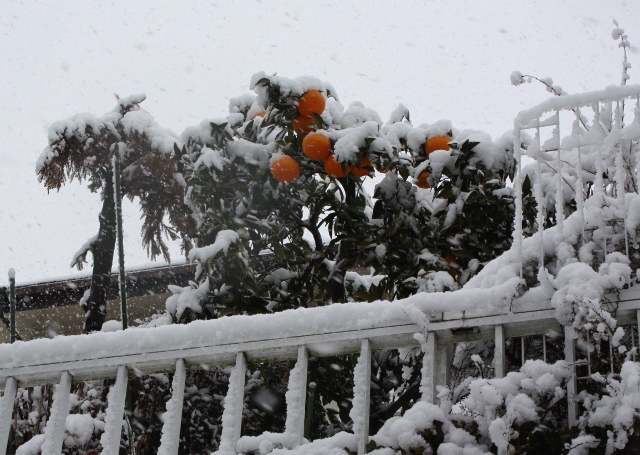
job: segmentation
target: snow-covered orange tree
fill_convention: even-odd
[[[174,295],[167,300],[168,315],[175,323],[238,314],[254,314],[357,300],[392,299],[426,291],[456,290],[487,262],[509,248],[513,223],[513,195],[507,184],[514,171],[512,138],[508,135],[494,142],[485,132],[456,130],[448,120],[413,126],[407,109],[400,105],[385,124],[377,113],[357,102],[344,109],[333,86],[310,76],[293,79],[259,73],[250,80],[254,93],[231,99],[228,117],[206,120],[184,132],[174,154],[182,164],[187,185],[186,200],[198,222],[197,244],[188,257],[198,265],[194,282],[187,288],[171,287]],[[329,362],[315,358],[310,365],[310,378],[316,385],[309,398],[317,403],[308,419],[315,419],[311,436],[316,437],[348,427],[353,359],[348,356]],[[374,353],[374,367],[371,428],[373,432],[398,411],[407,408],[418,399],[419,369],[414,357],[392,353]],[[367,193],[364,179],[378,175],[374,195]],[[280,389],[287,368],[277,373],[265,366]],[[405,366],[413,366],[412,374],[402,377]],[[335,401],[339,411],[326,410],[327,405]]]

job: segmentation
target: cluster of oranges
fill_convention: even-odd
[[[350,165],[345,168],[336,160],[335,155],[331,153],[331,143],[328,137],[318,132],[314,132],[314,114],[320,115],[325,111],[326,101],[320,90],[309,90],[302,95],[298,105],[298,116],[293,120],[292,125],[295,133],[299,136],[303,136],[302,151],[310,159],[324,162],[324,168],[328,176],[339,178],[352,174],[361,177],[369,176],[373,169],[372,163],[368,158],[364,158],[358,165]],[[271,165],[271,172],[278,182],[289,183],[298,179],[301,171],[299,163],[293,158],[285,155],[274,160]],[[427,156],[435,150],[449,150],[449,143],[452,139],[448,136],[437,136],[428,140],[425,145],[425,151]],[[430,172],[422,172],[416,181],[416,185],[421,188],[430,188],[428,181]],[[261,112],[256,116],[264,116],[266,112]],[[389,169],[380,169],[381,173]]]
[[[298,115],[293,121],[292,125],[295,133],[299,136],[304,136],[302,143],[302,151],[308,158],[319,161],[324,161],[325,172],[330,176],[338,178],[344,177],[350,173],[362,177],[369,175],[373,170],[370,160],[366,158],[358,165],[351,165],[344,169],[342,164],[336,161],[335,155],[331,153],[331,142],[327,136],[313,131],[315,123],[313,118],[314,114],[320,115],[325,111],[326,101],[322,93],[316,90],[309,90],[303,94],[298,105]],[[296,160],[289,156],[282,156],[272,162],[271,169],[273,176],[280,182],[289,183],[296,180],[300,175],[300,167]]]
[[[437,150],[449,150],[450,148],[448,144],[451,142],[451,137],[447,136],[435,136],[428,140],[425,144],[425,152],[427,157],[431,153]],[[416,181],[416,185],[421,188],[425,189],[432,188],[428,181],[431,174],[426,171],[421,173]]]

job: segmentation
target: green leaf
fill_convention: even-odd
[[[273,251],[276,257],[279,261],[283,261],[285,251],[283,245],[278,242],[274,242],[272,246]]]

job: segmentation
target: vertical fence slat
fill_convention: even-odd
[[[10,332],[10,343],[14,343],[16,340],[16,305],[15,282],[15,270],[12,268],[10,268],[8,274],[9,278],[10,290],[9,296],[10,312],[10,322],[9,326]]]
[[[541,163],[542,159],[541,154],[541,136],[539,123],[540,122],[538,118],[538,125],[536,129],[536,138],[538,150],[537,149],[536,164],[536,176],[537,182],[535,190],[535,196],[537,204],[537,211],[538,233],[540,237],[539,256],[539,271],[544,270],[544,204],[542,190],[542,176]]]
[[[577,211],[580,217],[581,235],[581,242],[584,242],[585,237],[584,230],[584,200],[583,187],[584,189],[583,180],[583,169],[581,156],[582,152],[581,145],[582,140],[581,135],[580,120],[581,122],[581,112],[579,108],[575,109],[576,119],[574,129],[578,141],[577,152],[577,182],[575,194],[576,196],[576,205]]]
[[[172,384],[172,395],[166,406],[166,412],[164,415],[164,420],[161,439],[161,444],[158,450],[158,455],[176,455],[178,454],[181,423],[186,375],[186,369],[184,359],[178,359],[176,362],[176,368]]]
[[[557,174],[556,203],[556,222],[560,233],[564,234],[563,226],[564,222],[564,205],[563,186],[562,167],[561,151],[560,128],[560,116],[558,110],[555,115],[557,116],[557,123],[553,133],[554,141],[557,145],[557,154],[556,158]]]
[[[421,374],[422,376],[420,389],[421,395],[421,399],[429,403],[435,403],[436,394],[435,393],[435,386],[437,381],[436,372],[436,334],[433,332],[428,332],[426,342],[423,348],[423,362]]]
[[[14,377],[9,377],[6,381],[4,392],[4,395],[0,401],[0,455],[5,455],[8,442],[14,407],[16,393],[17,391],[17,382]]]
[[[604,186],[602,162],[602,141],[599,142],[601,143],[597,145],[596,172],[594,187],[594,195],[600,199],[601,207],[604,207]],[[603,218],[599,216],[599,228],[603,234],[603,243],[602,247],[604,252],[605,262],[607,257],[607,248],[606,225]],[[594,106],[594,121],[598,128],[603,133],[603,137],[607,133],[602,126],[600,116],[600,103],[596,102]]]
[[[572,375],[567,384],[568,414],[568,418],[569,426],[574,426],[577,422],[577,411],[574,399],[577,393],[576,372],[575,361],[576,363],[576,355],[575,348],[576,342],[574,329],[570,326],[565,326],[565,347],[564,352],[565,360],[569,365],[571,369]]]
[[[44,433],[44,441],[42,447],[42,455],[60,455],[63,442],[65,436],[66,422],[66,418],[68,414],[69,397],[71,385],[71,374],[67,371],[62,373],[60,382],[53,396],[53,403],[50,418],[46,425]]]
[[[102,455],[118,455],[119,451],[125,405],[128,380],[128,369],[124,366],[120,366],[117,373],[117,377],[115,383],[109,392],[107,400],[108,406],[106,411],[105,426],[105,430],[101,437]]]
[[[447,368],[448,364],[447,353],[447,344],[438,344],[436,338],[435,348],[435,352],[434,367],[435,371],[434,378],[435,378],[434,385],[434,403],[437,404],[437,397],[438,395],[437,390],[437,386],[448,385],[447,374]]]
[[[235,454],[237,443],[241,434],[241,430],[244,396],[244,391],[246,371],[246,358],[243,352],[239,352],[236,356],[236,364],[229,378],[229,388],[225,398],[222,420],[223,425],[219,449],[217,453],[222,454]]]
[[[514,132],[514,156],[517,168],[515,178],[514,186],[516,195],[515,202],[516,214],[515,212],[513,240],[518,260],[520,264],[520,277],[523,277],[522,251],[522,224],[523,212],[522,189],[523,180],[522,175],[521,152],[522,154],[521,135],[521,131],[518,125],[515,125]]]
[[[285,428],[285,433],[289,436],[292,449],[304,443],[304,430],[306,399],[308,364],[309,355],[305,346],[299,346],[297,361],[294,369],[290,372],[288,388],[285,398],[286,398],[287,410]]]
[[[626,142],[621,140],[620,145],[615,158],[616,172],[616,194],[619,206],[622,213],[623,219],[625,246],[625,253],[628,258],[629,256],[629,243],[627,227],[627,222],[625,198],[625,185],[626,177],[624,167],[623,149]],[[622,116],[623,114],[620,101],[616,102],[616,125],[618,129],[623,129],[623,123]]]
[[[505,342],[504,329],[502,325],[495,325],[495,339],[494,362],[494,374],[496,378],[500,378],[504,377],[506,369],[505,360]]]
[[[358,455],[362,455],[366,453],[366,448],[369,438],[370,385],[371,373],[371,345],[369,339],[364,339],[361,343],[361,349],[357,364],[354,371],[354,397],[352,402],[353,406],[350,413],[350,417],[353,422],[353,431],[358,441],[357,450]]]

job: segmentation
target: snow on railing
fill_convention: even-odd
[[[117,378],[109,393],[105,429],[101,441],[104,453],[118,453],[128,376],[173,371],[172,396],[167,405],[159,452],[164,455],[177,454],[184,392],[186,368],[198,369],[216,366],[234,365],[222,419],[223,429],[218,454],[256,451],[265,440],[293,449],[303,443],[307,369],[309,356],[318,357],[360,352],[355,374],[352,445],[361,454],[365,452],[368,436],[371,353],[375,350],[420,346],[425,353],[422,369],[421,399],[433,403],[436,398],[435,385],[445,385],[447,373],[446,350],[447,343],[488,339],[495,339],[494,369],[497,377],[505,376],[505,338],[546,333],[550,330],[562,330],[549,301],[540,302],[535,292],[516,298],[515,283],[502,288],[465,290],[448,293],[424,294],[393,302],[351,303],[316,308],[291,310],[269,315],[239,316],[152,328],[61,337],[0,345],[0,388],[4,388],[4,395],[0,402],[0,455],[5,453],[17,388],[54,383],[58,383],[51,416],[45,427],[42,453],[59,454],[62,447],[71,381]],[[285,432],[281,434],[266,433],[256,437],[240,436],[247,361],[280,361],[297,359],[286,394],[287,412]],[[633,287],[620,293],[617,315],[621,323],[636,323],[640,306],[640,289]],[[565,330],[566,359],[575,362],[574,338],[570,327]],[[576,394],[575,382],[569,385],[569,396]]]
[[[555,202],[555,217],[556,231],[566,238],[578,231],[583,241],[585,237],[585,223],[592,221],[585,218],[585,199],[594,196],[603,209],[605,195],[617,199],[616,214],[624,224],[624,253],[629,256],[629,238],[625,194],[631,191],[638,194],[637,183],[640,179],[633,169],[637,157],[629,157],[631,151],[626,148],[632,141],[640,139],[640,85],[609,86],[604,90],[552,98],[530,109],[521,112],[514,121],[514,152],[518,170],[515,177],[516,203],[515,227],[513,237],[515,249],[520,265],[520,276],[523,276],[523,186],[524,182],[523,157],[530,157],[535,163],[534,195],[537,205],[537,223],[539,272],[545,270],[544,228],[545,215],[551,202]],[[599,216],[602,249],[606,258],[609,251],[606,224],[601,210]],[[565,224],[566,203],[575,200],[577,217],[573,225],[568,228]],[[533,140],[525,150],[522,132],[526,130],[534,130]],[[585,196],[584,174],[593,174],[592,185]],[[555,182],[544,178],[543,167],[555,175]],[[582,108],[589,108],[594,112],[589,120]],[[625,126],[625,116],[634,113],[634,119]]]

